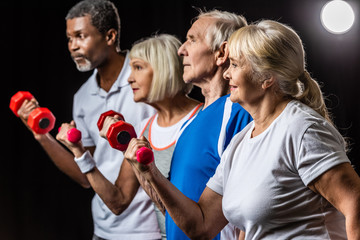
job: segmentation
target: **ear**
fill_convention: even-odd
[[[216,59],[216,64],[219,66],[223,65],[227,62],[229,54],[227,41],[225,41],[220,45],[219,50],[217,50],[215,55]]]
[[[268,73],[264,75],[265,79],[262,82],[262,87],[264,90],[271,87],[273,84],[274,86],[275,81],[275,77],[271,74],[268,74]]]
[[[108,45],[110,46],[115,44],[117,35],[117,31],[114,29],[110,29],[106,34],[106,40]]]

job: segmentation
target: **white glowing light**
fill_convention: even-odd
[[[355,18],[354,12],[350,5],[346,2],[342,0],[334,0],[325,4],[321,12],[321,21],[326,30],[334,34],[341,34],[347,32],[352,26],[354,22]]]

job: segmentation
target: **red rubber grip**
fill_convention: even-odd
[[[74,143],[78,143],[81,139],[82,135],[81,136],[81,131],[79,131],[79,130],[75,128],[72,128],[67,131],[67,138],[70,142]]]
[[[141,147],[136,153],[137,161],[142,164],[147,165],[152,162],[154,161],[154,157],[153,152],[151,149],[145,147]]]
[[[73,143],[77,143],[81,140],[82,134],[81,136],[81,131],[79,131],[79,130],[75,128],[72,128],[67,131],[67,137],[68,141],[72,142]],[[60,132],[61,128],[60,126],[58,129],[58,132]]]

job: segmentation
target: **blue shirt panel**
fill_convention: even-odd
[[[170,171],[170,180],[181,192],[194,201],[198,201],[205,188],[208,181],[214,174],[219,163],[221,157],[218,152],[218,145],[223,119],[225,104],[229,94],[220,98],[205,109],[199,112],[192,122],[188,125],[179,138],[172,157],[172,161]],[[252,120],[250,116],[239,104],[233,103],[231,107],[231,114],[226,126],[226,132],[223,150],[225,149],[234,135],[240,131]],[[172,240],[189,239],[175,223],[166,212],[166,225],[167,239]],[[215,239],[220,239],[220,234]]]

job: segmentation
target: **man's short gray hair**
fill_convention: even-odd
[[[199,9],[199,15],[194,19],[197,20],[206,17],[215,19],[215,23],[210,26],[207,32],[206,38],[211,48],[214,52],[219,49],[223,42],[228,40],[233,32],[242,27],[247,26],[247,22],[245,18],[241,15],[225,11],[216,10],[206,11]]]

